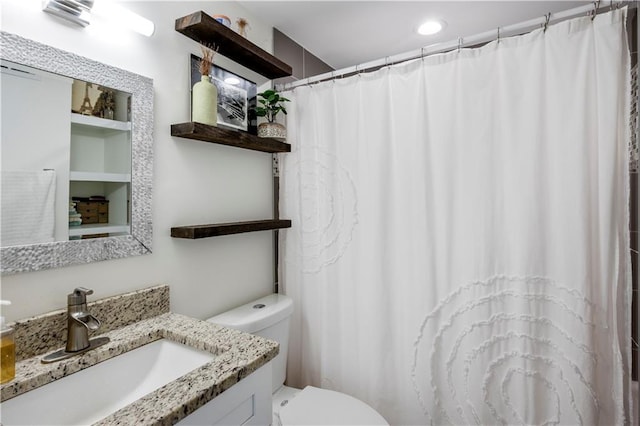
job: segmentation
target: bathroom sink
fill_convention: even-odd
[[[91,424],[109,415],[153,391],[214,359],[215,355],[164,339],[161,339],[105,361],[1,403],[1,423],[5,426],[17,424],[42,425],[62,425]]]

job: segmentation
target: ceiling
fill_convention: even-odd
[[[316,56],[335,69],[339,69],[406,52],[437,43],[454,40],[545,15],[591,3],[591,1],[335,1],[290,1],[242,0],[238,2],[264,22],[278,29]],[[433,36],[421,36],[415,31],[421,23],[430,18],[443,19],[447,24],[442,32]]]

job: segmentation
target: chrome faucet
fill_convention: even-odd
[[[93,294],[93,290],[82,287],[74,288],[74,293],[68,295],[67,334],[66,352],[77,352],[86,349],[90,346],[89,337],[89,331],[97,330],[101,325],[99,320],[89,313],[86,303],[86,296]]]
[[[65,349],[59,350],[46,356],[42,359],[42,363],[48,363],[62,360],[70,357],[96,348],[109,342],[109,337],[98,337],[93,339],[89,339],[89,331],[96,331],[101,325],[100,321],[88,312],[86,301],[86,296],[93,294],[93,290],[82,287],[77,287],[72,293],[67,296],[68,301],[67,312],[67,340]]]

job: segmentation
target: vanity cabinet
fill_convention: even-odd
[[[266,425],[272,424],[272,388],[271,384],[272,376],[272,362],[269,362],[234,385],[176,424],[181,426],[196,425]]]
[[[81,226],[69,226],[69,239],[76,239],[84,237],[129,234],[130,228],[131,159],[131,122],[108,119],[71,113],[71,129],[69,191],[70,197],[90,202],[96,201],[96,220],[91,220],[85,215]],[[105,202],[99,203],[100,197],[104,197]]]
[[[171,129],[172,136],[270,153],[274,156],[274,218],[265,220],[171,227],[171,236],[177,238],[198,239],[247,232],[282,229],[291,227],[291,221],[278,218],[278,196],[279,180],[277,172],[277,153],[291,152],[291,145],[272,138],[261,138],[246,132],[226,129],[195,122],[172,124]],[[270,79],[292,75],[292,67],[281,61],[205,13],[200,11],[175,20],[175,30],[206,46],[215,45],[219,53]]]

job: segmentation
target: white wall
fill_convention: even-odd
[[[169,235],[172,226],[270,218],[272,213],[271,158],[269,154],[170,137],[170,124],[189,121],[188,55],[200,53],[199,44],[173,30],[175,19],[199,10],[211,14],[224,13],[234,20],[244,16],[250,23],[249,39],[268,51],[272,51],[272,30],[233,2],[205,1],[163,1],[121,2],[124,6],[154,21],[157,30],[150,39],[134,33],[108,32],[100,35],[94,26],[83,28],[71,25],[41,11],[41,0],[0,0],[0,23],[3,30],[146,76],[154,80],[155,101],[153,218],[154,224],[153,254],[31,273],[3,276],[0,286],[2,299],[11,299],[14,305],[2,309],[9,321],[65,307],[67,294],[77,285],[94,289],[93,300],[158,284],[171,285],[171,311],[202,319],[269,293],[272,289],[272,233],[268,231],[197,240],[172,239]],[[262,85],[265,79],[218,55],[213,62]]]

